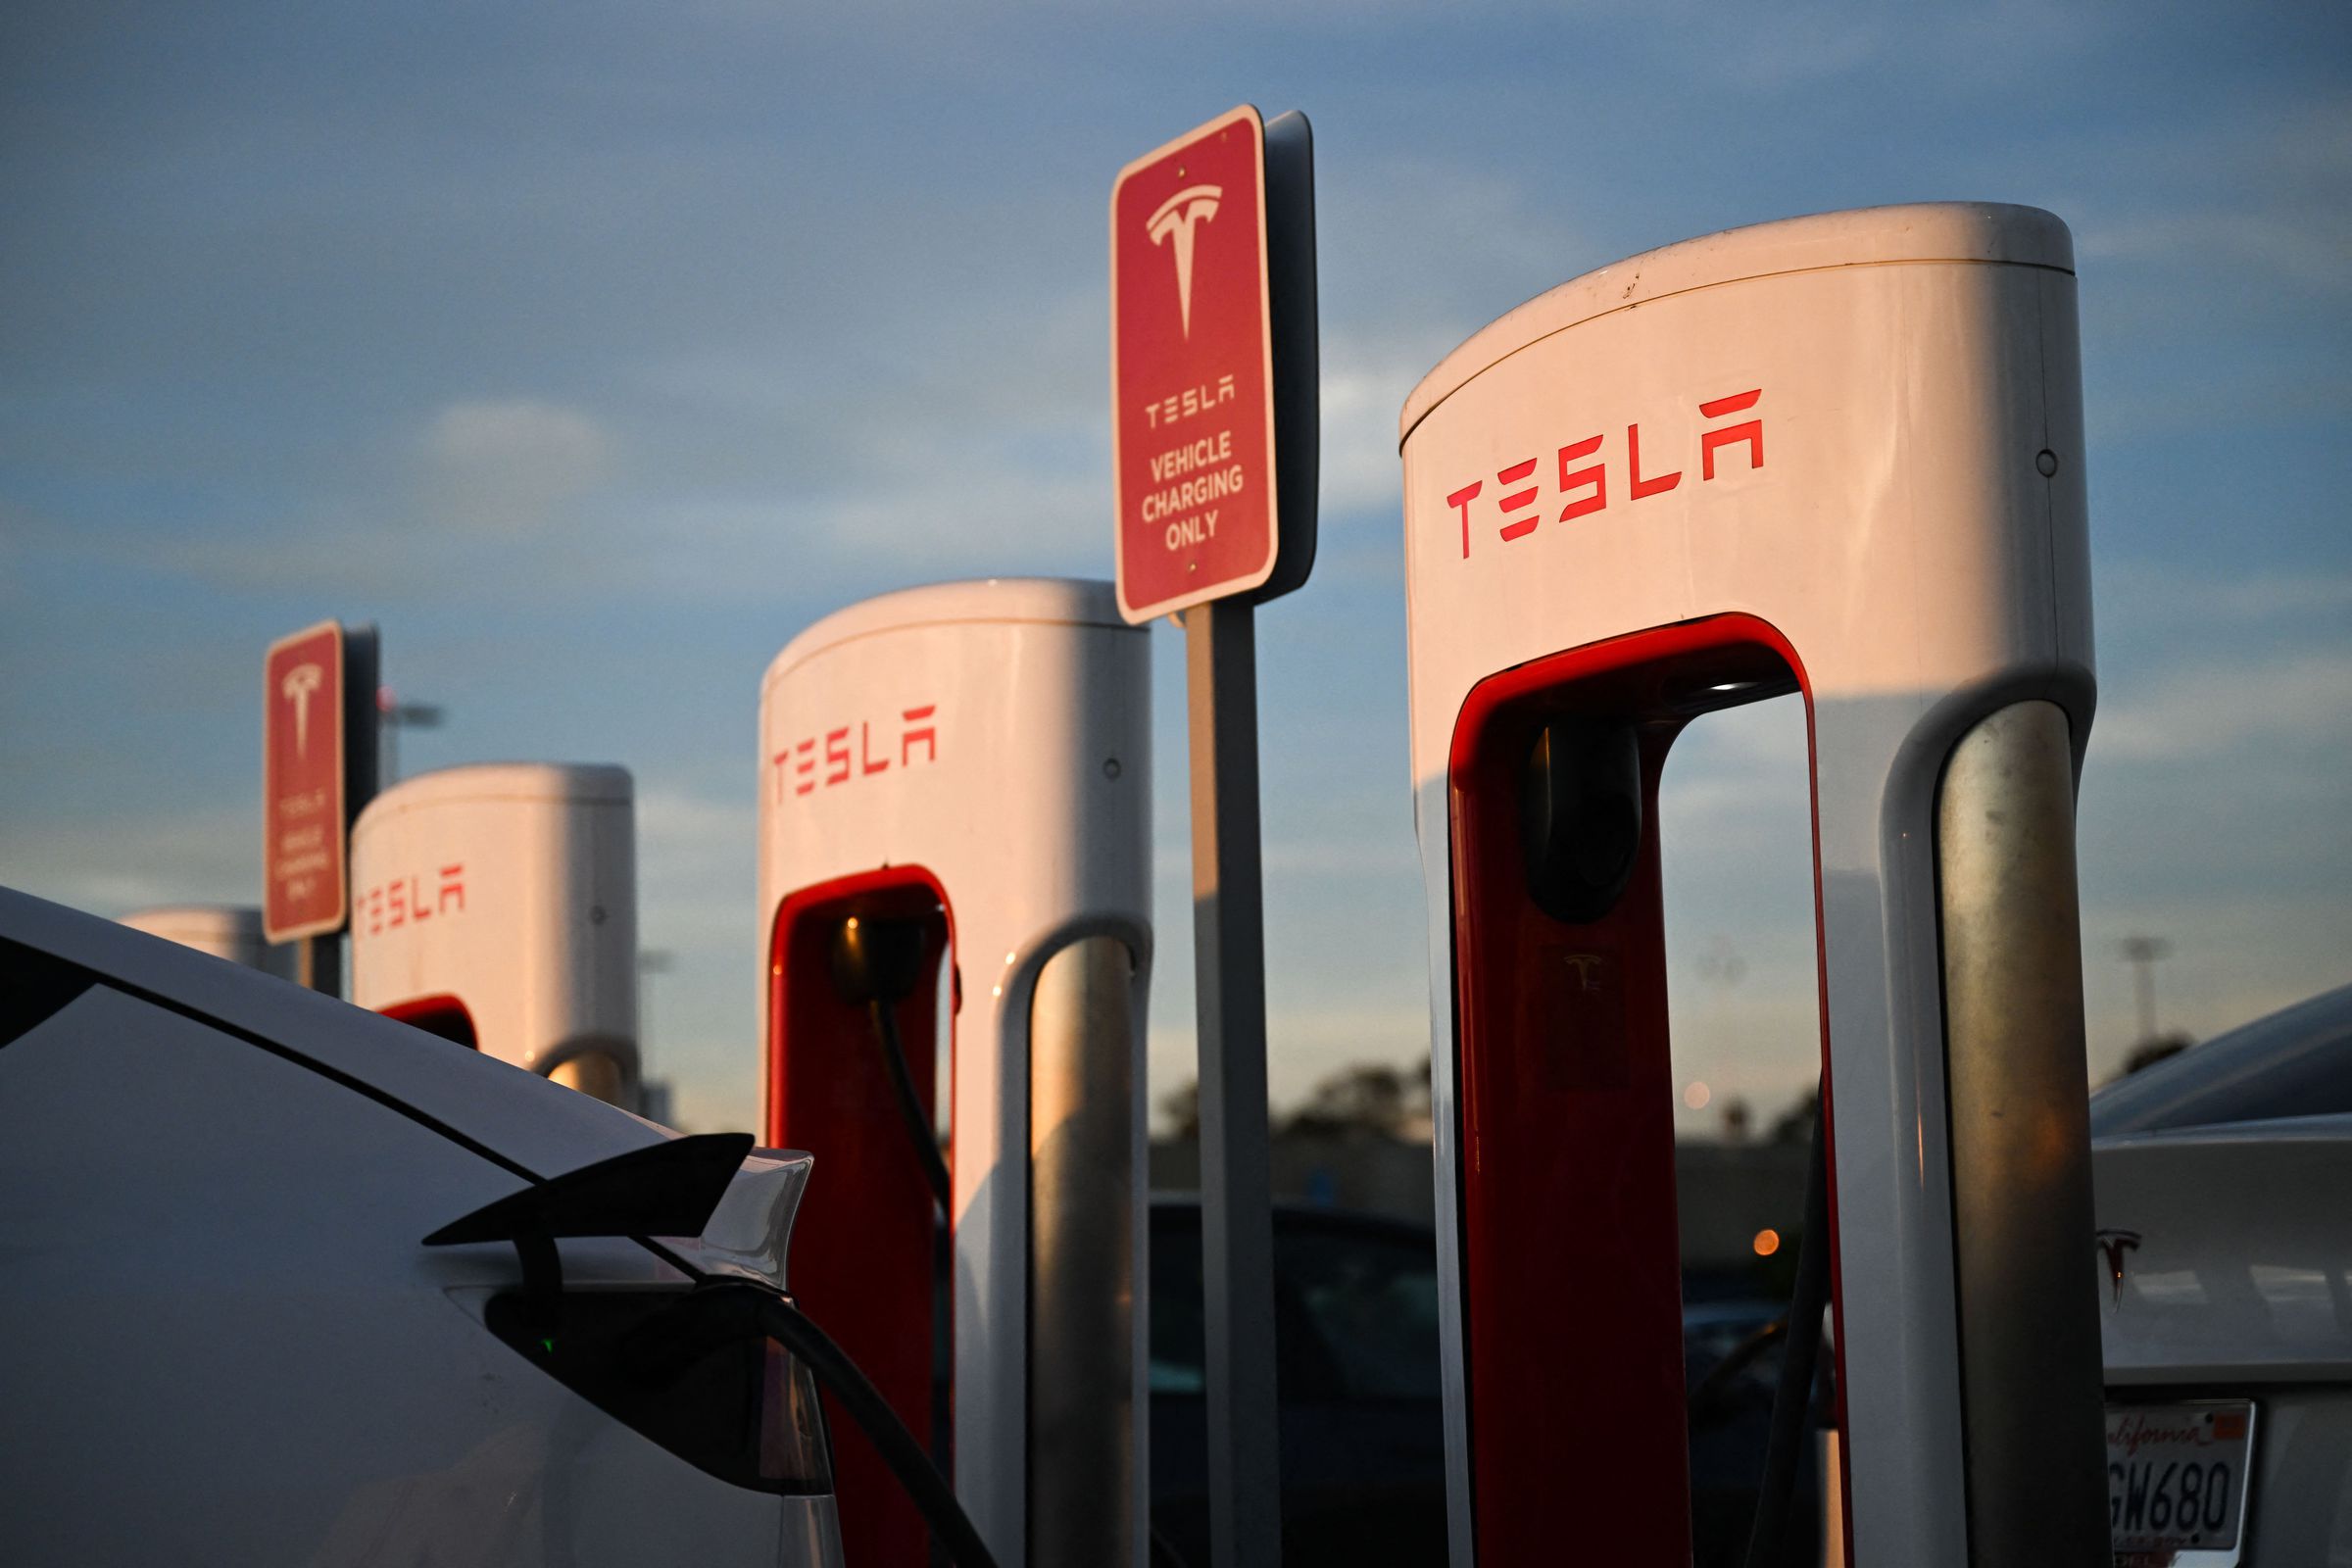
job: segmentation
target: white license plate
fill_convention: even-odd
[[[2152,1404],[2109,1403],[2106,1408],[2111,1539],[2115,1564],[2167,1563],[2220,1565],[2235,1563],[2247,1505],[2255,1411],[2250,1400]]]

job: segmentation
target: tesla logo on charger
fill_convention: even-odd
[[[308,716],[311,700],[324,682],[324,670],[317,663],[302,663],[287,671],[281,681],[281,695],[293,705],[297,757],[307,757]]]
[[[1178,286],[1182,335],[1188,338],[1193,254],[1197,226],[1214,218],[1224,194],[1221,185],[1198,184],[1177,192],[1161,204],[1147,220],[1146,231],[1155,246],[1170,240]]]
[[[1553,449],[1549,466],[1541,453],[1504,466],[1494,476],[1497,492],[1480,510],[1494,509],[1483,520],[1494,522],[1499,539],[1506,544],[1531,536],[1547,520],[1560,524],[1606,510],[1610,506],[1609,456],[1603,449],[1611,431],[1579,438]],[[1699,483],[1717,478],[1718,454],[1726,447],[1744,446],[1749,469],[1764,466],[1763,421],[1760,416],[1698,432]],[[1685,469],[1643,472],[1642,426],[1637,422],[1626,426],[1622,463],[1628,506],[1676,489],[1686,477]],[[1462,559],[1471,556],[1473,505],[1487,494],[1483,477],[1453,490],[1446,499],[1458,516]],[[1761,399],[1761,387],[1699,402],[1699,414],[1706,420],[1725,418],[1753,410]],[[1567,502],[1554,517],[1549,514],[1549,502],[1543,500],[1545,482],[1557,473],[1550,500]],[[1670,461],[1689,461],[1687,445]],[[1656,463],[1657,442],[1652,441],[1652,463]]]
[[[440,866],[437,884],[428,888],[424,879],[416,874],[393,877],[356,896],[353,912],[355,929],[364,910],[368,919],[367,934],[374,935],[440,916],[465,913],[465,867],[463,862]]]
[[[900,713],[896,757],[891,751],[888,721],[884,721],[881,749],[876,752],[872,721],[862,719],[854,726],[857,739],[854,751],[851,742],[854,727],[846,724],[804,738],[771,754],[774,801],[784,801],[789,778],[791,794],[797,797],[811,795],[815,790],[885,772],[895,764],[903,768],[937,760],[936,703],[903,710]]]
[[[1574,971],[1577,979],[1577,989],[1585,991],[1597,991],[1603,988],[1595,976],[1596,971],[1605,976],[1607,959],[1599,954],[1565,954],[1561,956],[1563,962]]]
[[[2120,1305],[2120,1298],[2126,1279],[2128,1254],[2139,1249],[2142,1241],[2140,1233],[2124,1229],[2107,1229],[2096,1232],[2095,1240],[2110,1274],[2112,1289],[2111,1307]]]

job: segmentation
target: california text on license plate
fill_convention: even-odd
[[[2250,1400],[2148,1404],[2111,1403],[2105,1408],[2112,1550],[2116,1564],[2226,1565],[2235,1563],[2246,1507],[2255,1412]]]

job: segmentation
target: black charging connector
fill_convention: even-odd
[[[950,1485],[887,1400],[840,1347],[790,1299],[765,1287],[735,1280],[707,1281],[679,1298],[664,1312],[637,1326],[624,1340],[619,1352],[639,1379],[657,1385],[672,1381],[697,1361],[728,1346],[762,1337],[771,1338],[816,1378],[859,1426],[917,1509],[946,1561],[957,1568],[995,1568],[995,1560]]]
[[[831,953],[832,978],[843,1001],[867,1007],[900,1108],[902,1119],[941,1213],[952,1213],[950,1175],[914,1083],[899,1029],[896,1008],[921,982],[926,939],[922,926],[911,921],[852,915],[837,929]]]
[[[1638,731],[1630,721],[1562,717],[1545,722],[1534,735],[1522,772],[1521,824],[1527,883],[1531,900],[1546,914],[1565,923],[1582,924],[1602,918],[1621,897],[1636,868],[1643,822],[1642,762]]]
[[[851,915],[837,929],[830,956],[833,983],[844,1001],[858,1005],[879,1001],[893,1005],[910,996],[922,978],[925,933],[920,925],[908,920]]]

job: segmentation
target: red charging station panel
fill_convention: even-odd
[[[809,1152],[816,1160],[791,1238],[787,1280],[792,1296],[866,1374],[917,1440],[935,1452],[934,1335],[944,1331],[935,1286],[939,1243],[932,1196],[906,1137],[885,1061],[866,1007],[841,1002],[831,980],[831,945],[849,916],[911,920],[926,927],[924,980],[897,1010],[909,1071],[927,1112],[935,1116],[937,975],[953,949],[953,928],[944,889],[920,867],[893,867],[805,889],[782,902],[771,938],[767,1145]],[[869,1439],[826,1395],[838,1509],[849,1561],[918,1564],[925,1560],[925,1527]]]
[[[1689,1563],[1689,1474],[1670,1049],[1656,803],[1658,779],[1674,736],[1696,713],[1738,699],[1718,691],[1787,690],[1799,675],[1791,650],[1769,625],[1729,614],[1621,637],[1542,659],[1492,677],[1472,690],[1454,728],[1449,766],[1460,1134],[1461,1245],[1475,1528],[1481,1563],[1511,1566],[1575,1559],[1672,1566]],[[1634,721],[1639,733],[1643,820],[1632,880],[1600,918],[1571,925],[1542,911],[1529,894],[1520,813],[1523,769],[1539,727],[1558,717]]]

